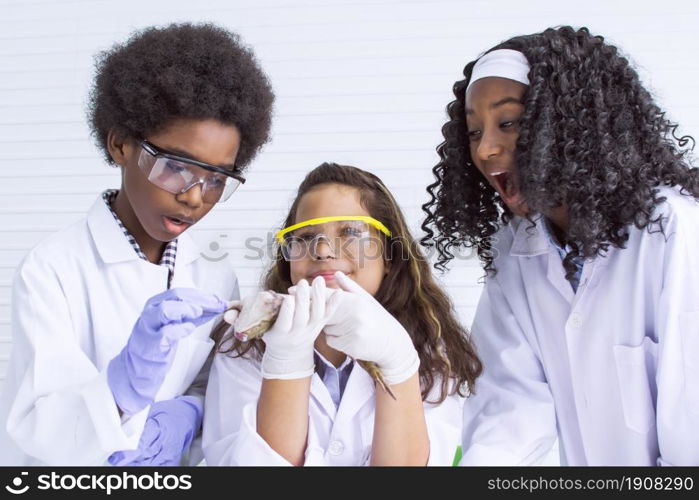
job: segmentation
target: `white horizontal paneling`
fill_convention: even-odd
[[[254,48],[274,84],[278,96],[273,141],[250,169],[248,183],[228,205],[216,209],[194,230],[205,248],[214,243],[220,251],[231,251],[248,272],[256,272],[248,250],[250,241],[266,241],[283,218],[296,186],[306,171],[325,160],[354,164],[379,174],[393,190],[416,234],[422,217],[419,207],[427,198],[423,187],[432,180],[430,169],[437,159],[433,149],[441,140],[440,131],[452,84],[466,62],[495,43],[514,34],[537,31],[548,25],[567,23],[587,25],[621,45],[673,117],[682,118],[683,130],[696,130],[697,100],[688,98],[688,90],[695,88],[699,69],[692,60],[669,57],[676,46],[688,51],[696,49],[696,7],[687,2],[668,11],[635,2],[594,2],[579,6],[549,1],[521,3],[395,1],[208,1],[194,7],[185,2],[30,1],[0,3],[3,13],[0,22],[0,229],[0,297],[9,305],[10,274],[25,252],[48,234],[80,218],[100,190],[118,185],[118,172],[105,166],[90,141],[84,119],[84,102],[92,70],[93,54],[124,38],[134,28],[173,21],[212,19],[239,32]],[[450,273],[447,287],[454,295],[457,309],[468,317],[477,297],[478,285],[461,289],[458,283],[472,283],[476,273],[460,274],[475,264],[471,259]],[[248,277],[242,286],[253,286],[256,277]]]
[[[81,218],[102,189],[119,186],[119,171],[104,165],[85,124],[85,104],[93,69],[93,55],[124,39],[135,28],[178,21],[214,21],[238,32],[254,49],[272,81],[277,97],[272,141],[250,167],[247,182],[226,205],[217,208],[192,231],[205,254],[215,257],[227,252],[234,256],[243,294],[254,291],[269,257],[265,250],[291,202],[295,188],[308,170],[326,160],[362,167],[379,175],[394,192],[414,233],[420,237],[421,204],[428,200],[424,187],[432,181],[431,167],[437,162],[435,147],[440,143],[445,107],[452,97],[451,88],[467,62],[502,39],[560,24],[585,25],[619,46],[637,66],[639,74],[683,133],[699,134],[699,37],[699,6],[694,2],[589,1],[576,3],[551,0],[514,1],[324,0],[203,0],[194,4],[183,0],[122,1],[93,0],[0,0],[0,381],[4,374],[10,349],[10,290],[14,270],[26,252],[49,234]],[[457,260],[448,274],[437,277],[452,297],[458,316],[469,326],[479,297],[482,272],[475,258]]]

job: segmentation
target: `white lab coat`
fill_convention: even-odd
[[[100,196],[84,219],[50,237],[31,250],[18,268],[13,285],[12,318],[13,348],[7,376],[0,399],[0,465],[102,465],[113,451],[136,448],[150,407],[128,418],[121,418],[107,382],[107,364],[124,346],[147,299],[167,289],[168,268],[139,259]],[[229,260],[210,262],[203,258],[189,235],[183,234],[179,239],[172,287],[196,287],[226,299],[238,297],[238,283]],[[199,374],[214,343],[209,337],[213,319],[178,343],[175,359],[157,395],[157,400],[170,399],[185,392]],[[193,385],[190,391],[202,397],[206,381],[197,379],[198,388]]]
[[[256,413],[262,379],[259,362],[248,358],[233,358],[223,354],[215,354],[206,395],[203,437],[202,442],[207,465],[291,465],[269,445],[256,431]],[[371,457],[375,408],[375,382],[361,366],[355,365],[351,372],[338,408],[334,404],[327,388],[317,373],[312,375],[309,408],[309,425],[305,465],[354,466],[368,465]],[[424,407],[430,442],[430,455],[428,465],[451,465],[460,440],[463,398],[451,395],[440,405],[425,403]],[[434,399],[434,392],[429,396]]]
[[[488,279],[473,322],[473,337],[484,366],[484,374],[477,380],[476,393],[464,407],[463,464],[537,464],[559,436],[562,463],[573,465],[699,465],[699,217],[699,203],[669,187],[659,191],[668,200],[656,209],[666,217],[665,234],[632,228],[626,249],[610,248],[606,255],[585,262],[577,294],[565,279],[561,258],[546,235],[541,219],[533,230],[529,222],[517,217],[497,234],[496,276]]]

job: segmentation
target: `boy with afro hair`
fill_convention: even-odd
[[[204,258],[186,231],[220,202],[227,200],[245,179],[245,169],[269,137],[274,94],[252,51],[234,34],[212,24],[183,24],[146,28],[99,55],[87,112],[92,133],[107,162],[121,170],[121,188],[102,192],[85,218],[35,246],[20,264],[13,285],[12,316],[13,351],[0,406],[5,425],[0,432],[0,465],[101,465],[174,465],[197,462],[192,442],[201,430],[203,395],[213,342],[209,337],[212,321],[239,294],[236,276],[228,259],[211,262]]]

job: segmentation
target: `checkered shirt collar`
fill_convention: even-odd
[[[125,227],[122,222],[112,208],[112,204],[119,191],[115,189],[107,190],[102,193],[103,198],[112,215],[139,258],[147,261],[148,260],[135,239]],[[160,260],[159,265],[165,266],[168,270],[168,281],[167,285],[169,290],[174,275],[177,247],[177,238],[167,243]]]

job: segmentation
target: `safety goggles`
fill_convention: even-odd
[[[171,193],[176,194],[184,193],[196,185],[201,185],[202,200],[207,203],[216,203],[226,201],[240,185],[245,182],[245,178],[238,172],[212,165],[203,162],[169,153],[158,148],[146,140],[138,141],[142,149],[139,156],[138,165],[145,174],[150,182]]]
[[[366,257],[368,251],[372,248],[379,248],[378,241],[372,232],[372,228],[389,237],[391,233],[384,224],[370,216],[333,216],[310,219],[290,226],[277,232],[276,239],[280,246],[283,257],[290,261],[299,260],[316,256],[318,251],[318,245],[322,240],[330,247],[335,256],[344,255],[353,258]]]

